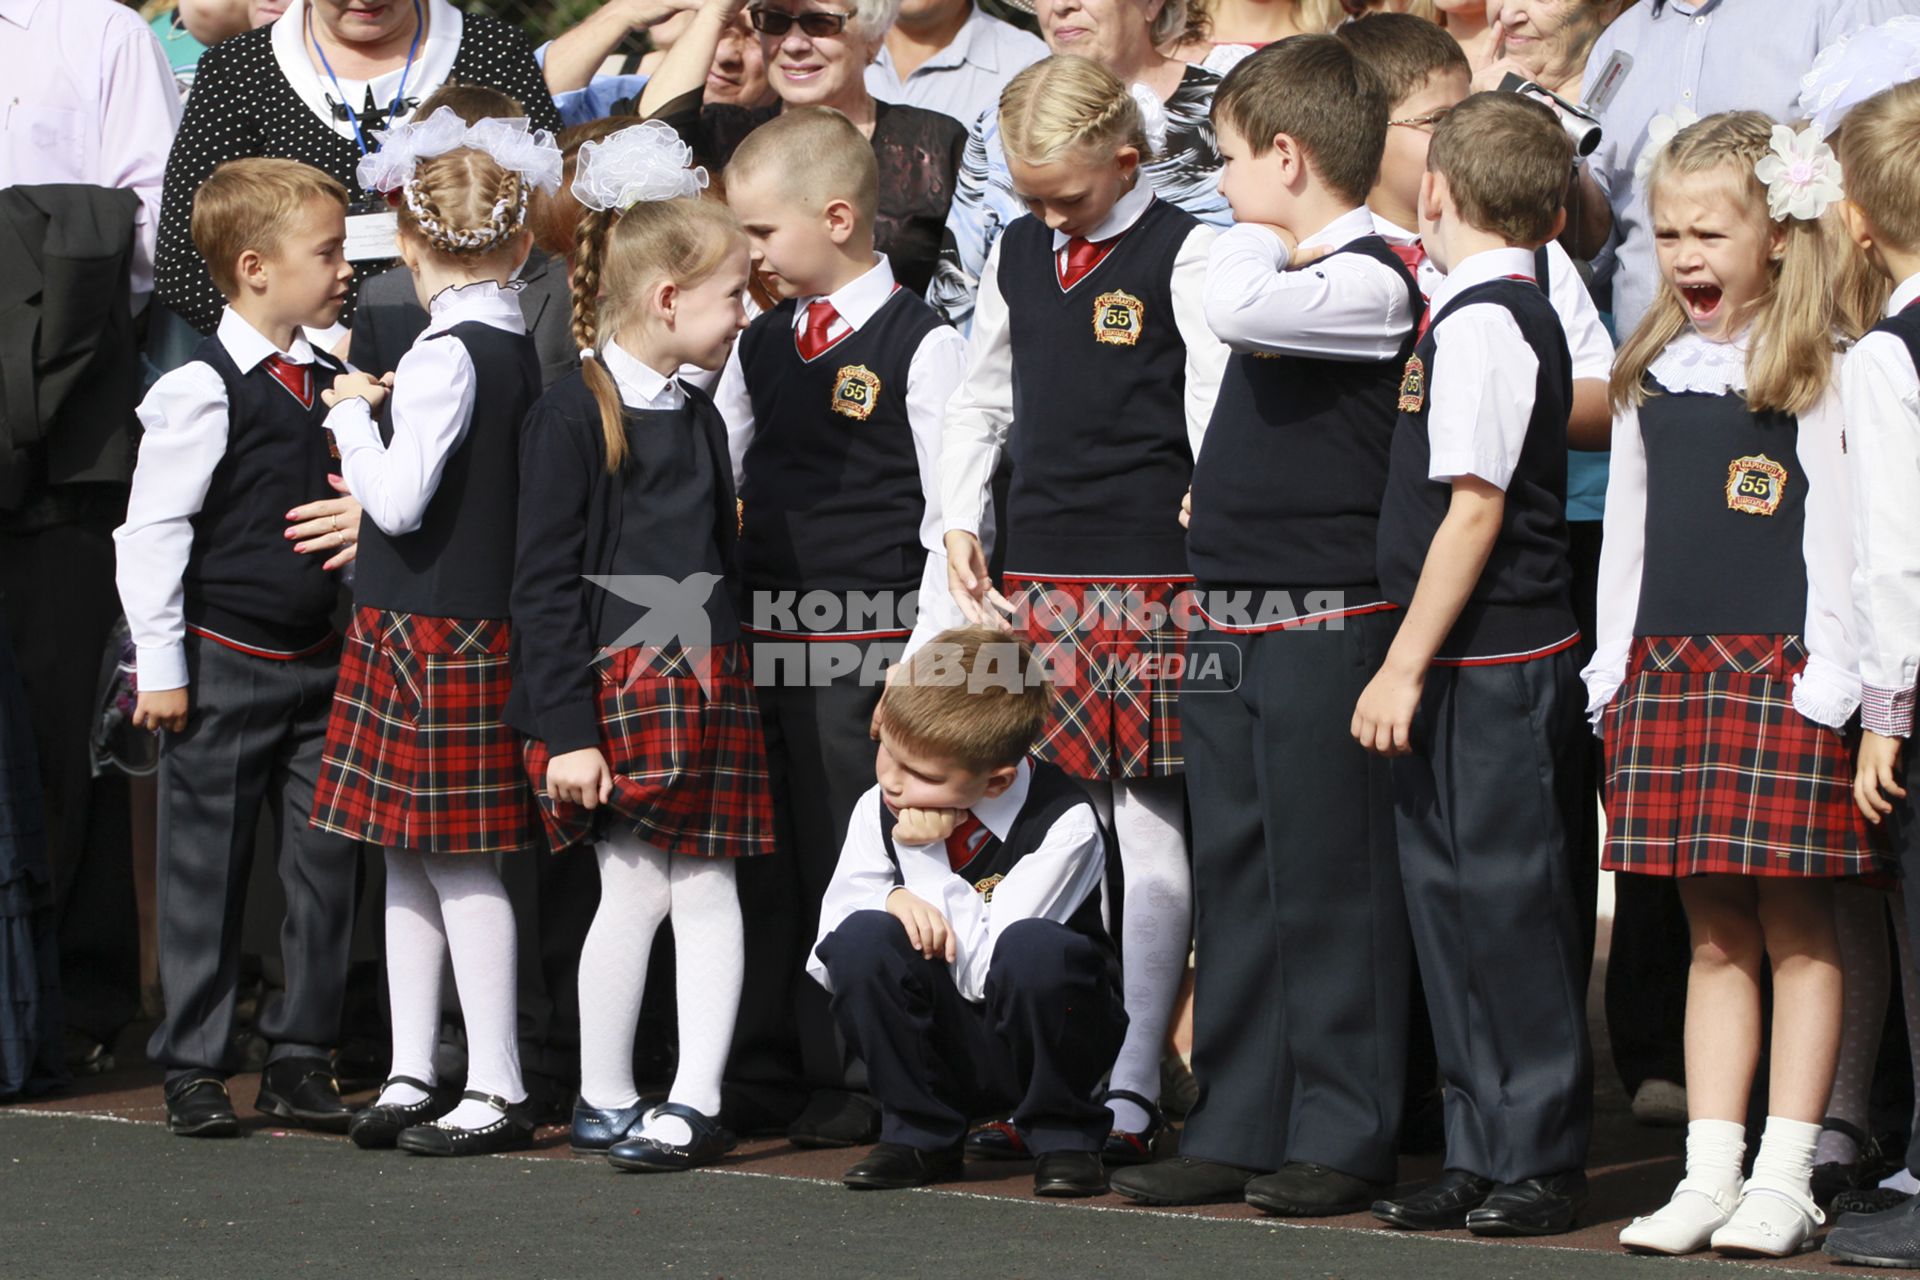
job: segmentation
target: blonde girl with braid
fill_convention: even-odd
[[[511,279],[531,248],[525,224],[531,191],[558,185],[562,159],[550,136],[520,118],[467,120],[447,108],[388,132],[359,170],[363,187],[390,193],[397,212],[400,252],[430,319],[385,380],[352,372],[323,394],[345,484],[364,509],[356,572],[355,613],[347,636],[312,815],[314,825],[385,849],[385,922],[393,1043],[392,1068],[375,1104],[355,1117],[349,1133],[362,1148],[394,1147],[426,1156],[476,1155],[526,1148],[534,1129],[518,1062],[515,919],[495,862],[528,847],[536,832],[517,739],[503,719],[510,687],[508,614],[513,572],[521,421],[541,391],[540,367]],[[469,1059],[463,1094],[453,1098],[434,1070],[442,972],[450,956],[465,1022]]]
[[[1228,354],[1206,323],[1203,290],[1213,230],[1156,194],[1140,173],[1154,146],[1133,93],[1116,75],[1085,57],[1055,56],[1022,71],[1002,94],[998,122],[1014,188],[1031,212],[1009,225],[986,259],[969,346],[967,378],[948,406],[939,471],[951,594],[969,620],[1023,631],[1048,664],[1058,697],[1034,754],[1079,778],[1117,837],[1126,891],[1112,923],[1120,939],[1128,1030],[1103,1099],[1113,1121],[1103,1157],[1108,1165],[1145,1163],[1167,1125],[1157,1105],[1160,1059],[1189,948],[1192,903],[1178,700],[1189,574],[1181,509]],[[982,536],[990,521],[989,484],[1003,452],[1012,460],[1003,580],[991,581]],[[1033,1151],[1032,1137],[1003,1122],[969,1139],[975,1155],[1016,1158]]]
[[[535,404],[522,436],[518,555],[511,606],[520,679],[508,716],[527,737],[526,761],[551,849],[591,844],[601,871],[601,901],[579,958],[581,1087],[571,1127],[575,1152],[604,1154],[620,1170],[669,1173],[713,1162],[734,1144],[719,1122],[721,1082],[744,980],[744,935],[733,860],[771,851],[773,820],[761,721],[729,584],[738,521],[726,426],[708,396],[679,377],[684,369],[720,370],[745,324],[750,252],[745,234],[724,203],[700,195],[707,178],[670,127],[648,121],[581,145],[570,192],[584,209],[572,258],[573,326],[583,365]],[[655,931],[671,918],[678,976],[678,1070],[666,1102],[649,1109],[640,1104],[632,1067],[637,1020]]]

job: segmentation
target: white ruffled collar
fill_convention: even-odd
[[[1750,330],[1727,342],[1711,341],[1690,328],[1667,346],[1649,366],[1648,374],[1668,392],[1716,395],[1745,392],[1747,388],[1747,366]]]

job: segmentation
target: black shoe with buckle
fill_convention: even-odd
[[[663,1116],[682,1119],[692,1134],[684,1146],[641,1135],[630,1136],[612,1145],[607,1152],[608,1161],[617,1169],[632,1172],[679,1172],[712,1163],[734,1149],[738,1141],[717,1120],[683,1104],[667,1102],[653,1109],[649,1118]]]
[[[401,1133],[413,1127],[425,1124],[447,1113],[452,1107],[435,1087],[410,1076],[399,1075],[388,1078],[381,1086],[381,1094],[394,1084],[409,1086],[425,1094],[424,1099],[404,1105],[375,1103],[357,1112],[349,1123],[348,1132],[355,1145],[363,1149],[393,1149]]]
[[[286,1122],[325,1132],[346,1133],[355,1112],[340,1098],[338,1084],[330,1063],[325,1058],[288,1058],[266,1064],[255,1105],[259,1111]]]
[[[483,1155],[525,1150],[531,1146],[534,1123],[522,1103],[511,1103],[500,1096],[467,1089],[461,1099],[480,1102],[500,1113],[496,1120],[475,1128],[460,1128],[444,1124],[444,1118],[407,1128],[398,1135],[395,1145],[401,1150],[417,1155],[447,1157]]]
[[[238,1137],[240,1129],[224,1080],[217,1076],[205,1074],[184,1077],[167,1085],[164,1089],[169,1131],[179,1136],[202,1137]]]
[[[1137,1132],[1115,1129],[1110,1132],[1104,1144],[1102,1155],[1104,1166],[1121,1167],[1144,1164],[1154,1160],[1153,1147],[1169,1126],[1165,1116],[1156,1103],[1135,1092],[1109,1089],[1101,1099],[1102,1104],[1115,1099],[1135,1104],[1148,1115],[1148,1124],[1144,1130]]]
[[[1034,1157],[1024,1139],[1010,1120],[997,1120],[986,1124],[968,1134],[963,1146],[965,1156],[972,1159],[1008,1161],[1029,1160]]]

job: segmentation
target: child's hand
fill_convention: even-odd
[[[1179,510],[1179,522],[1183,528],[1189,528],[1192,511],[1191,489],[1189,488],[1183,495]]]
[[[1886,737],[1869,730],[1863,732],[1857,754],[1854,793],[1857,807],[1870,823],[1877,825],[1894,810],[1888,795],[1905,799],[1907,792],[1898,782],[1903,739]]]
[[[1317,262],[1326,257],[1332,251],[1330,246],[1324,245],[1317,245],[1306,249],[1296,251],[1290,259],[1288,266],[1288,270],[1297,270]]]
[[[950,965],[956,958],[956,942],[950,926],[945,918],[934,906],[902,887],[895,890],[887,897],[886,911],[900,920],[907,933],[910,945],[927,959],[943,958]]]
[[[1404,755],[1410,752],[1410,727],[1421,697],[1424,681],[1423,676],[1408,678],[1383,667],[1366,686],[1357,704],[1350,727],[1353,738],[1366,751],[1388,757]]]
[[[945,535],[948,564],[949,589],[964,616],[973,624],[1008,629],[1007,619],[1016,610],[992,584],[979,538],[964,530],[952,530]]]
[[[550,759],[547,777],[547,792],[555,802],[576,804],[591,810],[610,800],[613,787],[611,769],[598,747],[588,747],[560,754]]]
[[[952,809],[934,809],[904,808],[897,811],[893,838],[900,843],[910,845],[921,845],[944,841],[957,827],[964,816],[964,811]]]
[[[377,380],[363,371],[354,371],[335,378],[331,387],[322,391],[322,401],[331,408],[348,399],[359,398],[366,401],[371,411],[377,411],[384,401],[392,384],[392,374]]]
[[[135,727],[152,730],[164,729],[175,734],[185,729],[190,705],[186,686],[174,689],[138,693],[132,722]]]

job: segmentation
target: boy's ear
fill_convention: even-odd
[[[1015,763],[995,768],[988,776],[985,797],[996,797],[1003,794],[1011,787],[1017,776],[1019,765]]]
[[[1566,228],[1568,221],[1567,208],[1563,205],[1557,213],[1551,232],[1543,243],[1551,242],[1559,239]]]
[[[836,198],[828,201],[822,214],[829,236],[836,246],[844,246],[853,235],[859,223],[859,218],[851,202],[843,198]]]
[[[1421,217],[1430,222],[1437,222],[1441,215],[1443,203],[1449,198],[1445,176],[1429,168],[1422,175],[1417,209]]]
[[[1843,199],[1839,205],[1840,215],[1850,239],[1863,251],[1870,251],[1874,248],[1876,232],[1865,212],[1851,199]]]

